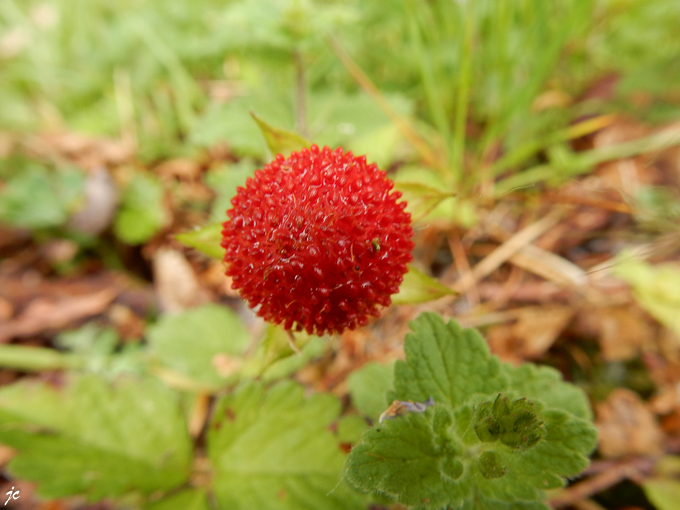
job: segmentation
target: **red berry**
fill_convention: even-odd
[[[390,295],[396,293],[406,271],[413,246],[410,214],[404,211],[406,202],[397,202],[402,194],[392,190],[393,184],[375,164],[366,164],[366,157],[357,157],[340,149],[313,147],[294,153],[287,159],[280,155],[246,182],[245,188],[239,187],[224,225],[222,245],[225,249],[226,274],[232,277],[232,285],[265,320],[310,333],[338,332],[367,324],[369,315],[379,316],[378,308],[391,305]]]

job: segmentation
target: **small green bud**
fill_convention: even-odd
[[[495,479],[504,476],[506,469],[501,463],[500,457],[497,452],[489,451],[484,451],[480,456],[478,463],[479,470],[484,477],[488,479]]]
[[[502,394],[499,394],[495,400],[493,404],[493,416],[496,420],[500,420],[501,418],[510,414],[511,410],[508,399],[507,397],[502,397]]]
[[[501,431],[496,421],[492,415],[492,404],[489,402],[485,402],[478,407],[476,411],[476,415],[473,423],[474,429],[479,439],[483,442],[492,442],[497,440],[501,432]]]
[[[533,403],[524,398],[512,402],[507,398],[499,394],[493,403],[487,402],[480,405],[477,409],[473,425],[478,438],[483,442],[493,442],[500,438],[502,443],[513,448],[524,449],[532,447],[542,438],[543,432],[542,428],[543,422],[539,421]]]

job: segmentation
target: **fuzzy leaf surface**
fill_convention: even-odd
[[[410,324],[413,333],[407,336],[405,346],[406,360],[395,365],[394,398],[400,401],[426,402],[431,396],[435,403],[421,412],[410,411],[387,420],[368,430],[351,452],[345,465],[346,480],[361,490],[389,496],[401,504],[426,509],[453,508],[483,510],[500,508],[543,509],[544,490],[564,486],[564,478],[576,475],[588,465],[588,455],[596,445],[597,432],[589,420],[590,414],[585,397],[580,390],[562,381],[555,370],[528,365],[516,369],[491,356],[484,340],[476,331],[462,328],[452,320],[446,325],[438,315],[428,313],[422,315]],[[520,402],[517,408],[530,413],[540,433],[537,441],[529,441],[522,428],[517,428],[518,443],[506,443],[493,436],[482,441],[475,428],[485,403],[493,403],[499,394],[508,396],[508,402]],[[511,416],[511,406],[504,416]]]
[[[214,481],[215,494],[220,507],[236,510],[249,510],[255,508],[263,510],[350,510],[362,507],[364,499],[343,483],[338,484],[344,457],[337,440],[327,428],[336,419],[340,410],[340,404],[336,398],[327,394],[318,394],[305,399],[302,387],[291,382],[281,382],[267,391],[262,383],[248,383],[232,394],[225,396],[217,405],[209,431],[208,442],[209,455],[215,472]]]
[[[470,396],[478,393],[491,394],[500,392],[507,386],[509,379],[502,369],[497,357],[491,357],[485,341],[476,330],[462,328],[454,321],[445,324],[438,315],[431,313],[424,313],[409,325],[414,333],[407,335],[405,342],[406,361],[398,361],[395,366],[395,398],[402,400],[426,401],[430,397],[434,398],[435,403],[446,403],[452,410],[467,401]]]
[[[170,489],[183,483],[189,475],[191,460],[191,442],[174,394],[156,380],[127,379],[112,387],[94,375],[76,377],[60,390],[43,383],[25,381],[4,387],[0,392],[0,442],[18,450],[18,455],[8,464],[12,476],[38,482],[38,495],[48,498],[57,498],[84,493],[92,501],[121,495],[131,490],[147,493]]]

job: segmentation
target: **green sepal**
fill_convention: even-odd
[[[273,156],[280,154],[287,158],[292,152],[296,152],[311,146],[311,142],[295,133],[271,126],[252,112],[250,114],[260,129],[267,145]]]
[[[222,259],[224,256],[224,248],[221,247],[222,235],[222,231],[223,227],[221,223],[213,223],[200,227],[196,227],[193,231],[176,234],[175,239],[184,245],[193,248],[210,257],[216,259]]]
[[[408,272],[405,274],[398,293],[392,296],[392,304],[416,304],[435,300],[448,295],[455,295],[456,291],[443,285],[434,279],[419,270],[411,264],[407,264]]]

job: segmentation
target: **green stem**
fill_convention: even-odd
[[[16,345],[0,345],[0,366],[25,371],[36,371],[62,369],[79,368],[84,365],[84,359],[79,355],[61,353],[53,349],[36,347],[31,347]]]
[[[300,50],[295,50],[293,54],[296,75],[295,79],[296,87],[295,113],[296,129],[299,134],[304,137],[308,137],[306,117],[306,84],[304,60]]]
[[[469,102],[471,79],[472,47],[474,20],[474,11],[472,6],[468,4],[465,18],[464,35],[457,92],[453,144],[451,152],[453,173],[457,182],[461,181],[464,171],[464,157],[466,134],[466,125]]]

